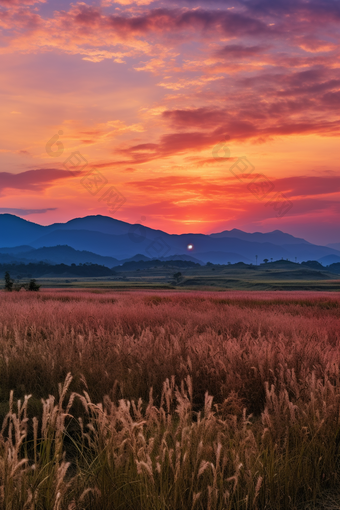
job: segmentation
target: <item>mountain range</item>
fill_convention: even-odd
[[[55,223],[46,227],[10,214],[0,214],[0,262],[26,261],[30,262],[43,261],[56,264],[87,263],[100,264],[110,267],[116,266],[130,260],[152,259],[169,260],[173,258],[201,263],[225,264],[231,262],[259,263],[266,259],[286,259],[299,262],[315,259],[324,265],[340,262],[340,243],[329,246],[318,246],[279,230],[267,233],[249,233],[234,229],[211,234],[188,233],[184,234],[171,234],[138,224],[132,224],[108,217],[99,215],[73,219],[65,223]]]

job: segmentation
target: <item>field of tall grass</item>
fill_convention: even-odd
[[[340,440],[340,296],[334,293],[282,292],[214,292],[134,291],[114,292],[45,290],[38,293],[0,293],[0,508],[4,510],[142,509],[147,510],[267,510],[316,508],[339,508]]]

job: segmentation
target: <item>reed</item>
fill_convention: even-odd
[[[288,293],[110,292],[97,294],[87,291],[44,291],[36,295],[0,293],[0,410],[2,425],[0,436],[0,509],[98,510],[142,508],[146,510],[299,509],[317,507],[322,499],[334,509],[339,478],[340,409],[340,298],[333,294]]]

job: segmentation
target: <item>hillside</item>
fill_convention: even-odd
[[[31,247],[26,251],[22,251],[15,253],[15,249],[7,248],[5,253],[2,253],[4,249],[0,249],[0,262],[21,262],[25,263],[42,261],[51,264],[73,264],[88,263],[104,265],[111,267],[119,262],[115,257],[105,257],[85,250],[80,251],[66,245],[58,245],[56,246],[39,248],[35,249]]]
[[[304,260],[315,260],[330,256],[340,256],[340,251],[330,247],[314,245],[306,241],[277,230],[267,233],[248,233],[235,229],[209,235],[196,233],[178,234],[171,234],[140,225],[135,225],[108,217],[99,215],[73,219],[65,223],[57,223],[47,226],[42,226],[9,214],[0,214],[0,248],[5,248],[9,256],[11,247],[17,249],[24,244],[36,249],[49,248],[65,245],[81,252],[85,251],[104,257],[110,257],[117,260],[126,260],[140,253],[151,259],[172,258],[176,255],[189,255],[202,262],[222,263],[243,261],[255,263],[256,259],[260,262],[265,258],[277,260],[283,258],[300,262]],[[54,248],[55,254],[53,250],[41,252],[42,259],[61,263],[61,255]],[[65,253],[64,262],[80,262],[81,256],[73,253],[71,258]],[[34,260],[36,255],[30,253]],[[98,260],[99,263],[109,263],[102,261]],[[96,262],[92,256],[91,261]],[[192,247],[189,251],[188,246]]]

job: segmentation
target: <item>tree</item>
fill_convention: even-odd
[[[270,262],[273,262],[273,258],[269,259],[272,261]]]
[[[257,266],[258,255],[255,255],[256,260],[256,264]]]
[[[31,279],[29,283],[28,282],[27,290],[30,291],[39,291],[41,285],[37,284],[35,279]]]
[[[13,289],[13,283],[14,283],[10,276],[9,272],[7,271],[6,270],[5,277],[5,290],[8,291],[12,291]]]
[[[182,275],[182,273],[180,272],[176,272],[178,273],[174,273],[173,277],[178,281]]]
[[[262,261],[266,263],[264,264],[267,264],[269,260],[269,259],[266,258]]]

